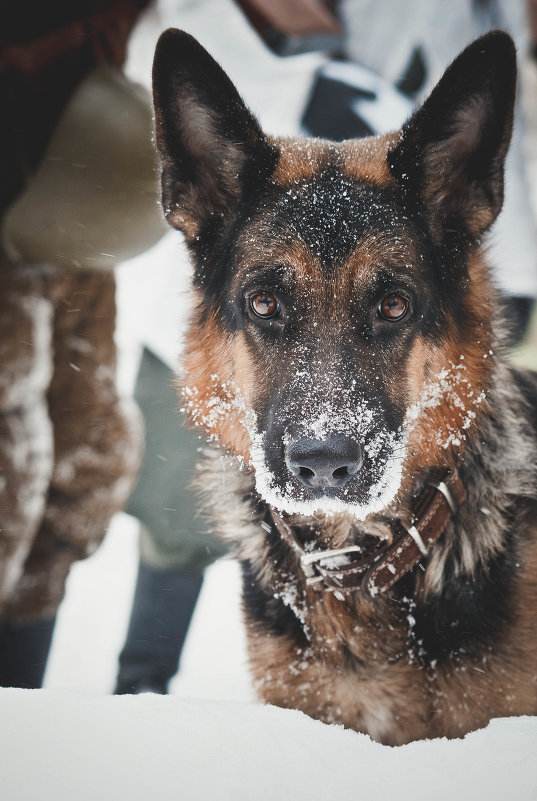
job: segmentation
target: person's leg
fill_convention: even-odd
[[[33,689],[41,688],[42,684],[55,623],[55,617],[51,619],[44,619],[33,622],[21,623],[0,619],[0,686]]]
[[[77,271],[51,271],[51,280],[55,286],[54,371],[48,394],[49,412],[54,431],[54,466],[41,525],[24,566],[24,574],[13,591],[8,607],[11,620],[33,620],[53,617],[64,594],[65,583],[71,563],[93,552],[104,536],[113,515],[123,508],[136,476],[140,459],[140,428],[137,410],[120,399],[115,385],[116,353],[114,338],[115,316],[115,280],[112,272],[83,270]]]
[[[116,693],[133,693],[148,690],[165,693],[170,679],[176,673],[184,642],[201,586],[204,567],[223,552],[223,547],[212,538],[198,510],[196,497],[190,486],[200,441],[196,433],[185,428],[179,411],[173,372],[147,348],[143,354],[136,384],[135,397],[144,416],[146,435],[146,451],[138,482],[125,510],[141,521],[140,566],[128,633],[119,661]]]
[[[40,687],[54,621],[53,617],[34,623],[14,622],[10,617],[8,609],[13,592],[22,579],[25,562],[31,550],[44,512],[46,496],[53,467],[53,444],[52,425],[47,411],[46,395],[52,371],[52,354],[51,350],[53,307],[46,294],[46,283],[43,271],[33,266],[13,266],[2,260],[0,264],[0,586],[0,686]]]
[[[28,655],[27,637],[41,643],[39,660],[34,653],[30,659],[44,664],[48,647],[43,627],[52,628],[55,612],[63,595],[66,576],[73,561],[89,554],[103,537],[112,514],[121,508],[130,490],[139,461],[139,433],[128,408],[119,401],[115,387],[114,279],[110,271],[116,262],[143,251],[160,238],[165,227],[156,203],[155,154],[151,141],[151,99],[112,68],[102,64],[90,74],[87,42],[80,41],[83,64],[73,51],[75,72],[63,80],[53,54],[47,69],[13,74],[1,96],[10,109],[14,87],[20,109],[38,86],[40,99],[55,112],[44,127],[37,123],[31,131],[21,130],[22,142],[12,140],[10,123],[2,132],[7,134],[3,172],[14,179],[2,194],[0,247],[18,266],[0,276],[0,666],[6,681],[17,682],[27,658],[17,661],[14,649]],[[127,26],[120,26],[123,45],[132,20],[127,12]],[[21,276],[28,276],[28,286],[20,286]],[[33,263],[66,267],[37,268]],[[54,350],[54,377],[49,385]]]
[[[202,584],[202,574],[191,574],[156,568],[140,563],[130,622],[125,644],[119,658],[119,668],[115,694],[129,694],[147,691],[166,694],[170,680],[177,671],[180,656]]]

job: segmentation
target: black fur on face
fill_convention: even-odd
[[[342,173],[338,150],[334,147],[322,168],[309,179],[291,187],[267,186],[259,207],[236,238],[228,277],[214,300],[231,332],[240,333],[248,350],[252,372],[260,375],[251,402],[255,415],[256,471],[267,478],[263,495],[273,494],[291,510],[332,499],[334,508],[351,507],[356,514],[387,499],[397,479],[403,453],[404,421],[407,406],[405,378],[398,372],[416,337],[442,337],[450,282],[438,280],[437,249],[401,203],[400,191],[349,178]],[[311,487],[290,469],[292,443],[305,439],[323,441],[332,438],[347,438],[358,446],[360,468],[345,481]],[[402,297],[408,306],[401,320],[386,320],[378,310],[384,297]],[[252,302],[261,292],[276,300],[277,312],[263,320],[252,309]],[[347,454],[335,455],[335,471],[345,469]],[[347,442],[333,442],[346,450]]]

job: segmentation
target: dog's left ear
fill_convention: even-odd
[[[434,237],[440,243],[445,240],[447,232],[456,230],[472,240],[478,237],[493,223],[501,209],[503,201],[503,166],[511,135],[516,81],[516,53],[512,40],[506,33],[495,31],[480,38],[463,51],[448,69],[428,99],[403,128],[400,141],[388,155],[388,162],[392,173],[402,187],[420,198],[426,210]]]
[[[184,232],[190,242],[203,231],[205,225],[218,228],[231,218],[248,183],[273,168],[276,157],[257,122],[247,109],[231,81],[219,65],[193,37],[178,29],[168,29],[161,36],[157,45],[153,69],[153,88],[157,145],[162,159],[162,199],[164,211],[169,223]]]

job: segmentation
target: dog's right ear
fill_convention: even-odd
[[[232,216],[242,195],[255,180],[272,171],[277,156],[267,142],[257,122],[247,109],[227,75],[211,56],[192,36],[176,29],[169,29],[161,35],[156,48],[153,70],[153,87],[157,144],[162,160],[162,203],[167,220],[173,226],[183,231],[188,241],[192,241],[202,233],[207,224],[212,228],[225,224]]]
[[[511,135],[516,81],[516,53],[512,39],[504,32],[492,31],[468,46],[451,65],[424,104],[402,129],[400,141],[389,155],[390,170],[403,188],[421,198],[435,236],[440,242],[452,232],[462,232],[470,241],[478,238],[491,226],[502,207],[504,162]]]

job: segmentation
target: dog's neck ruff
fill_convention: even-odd
[[[393,522],[393,538],[389,544],[383,544],[381,540],[376,547],[364,554],[364,549],[357,545],[322,551],[307,551],[293,528],[273,509],[269,508],[269,517],[282,538],[297,554],[308,585],[320,590],[332,591],[341,600],[345,594],[359,590],[371,598],[386,591],[402,578],[425,557],[444,531],[449,521],[466,499],[466,491],[457,470],[444,470],[436,481],[428,483],[414,503],[411,523],[405,526],[399,519]],[[345,561],[336,567],[323,563],[341,558]],[[351,554],[362,554],[356,558],[351,558]]]

